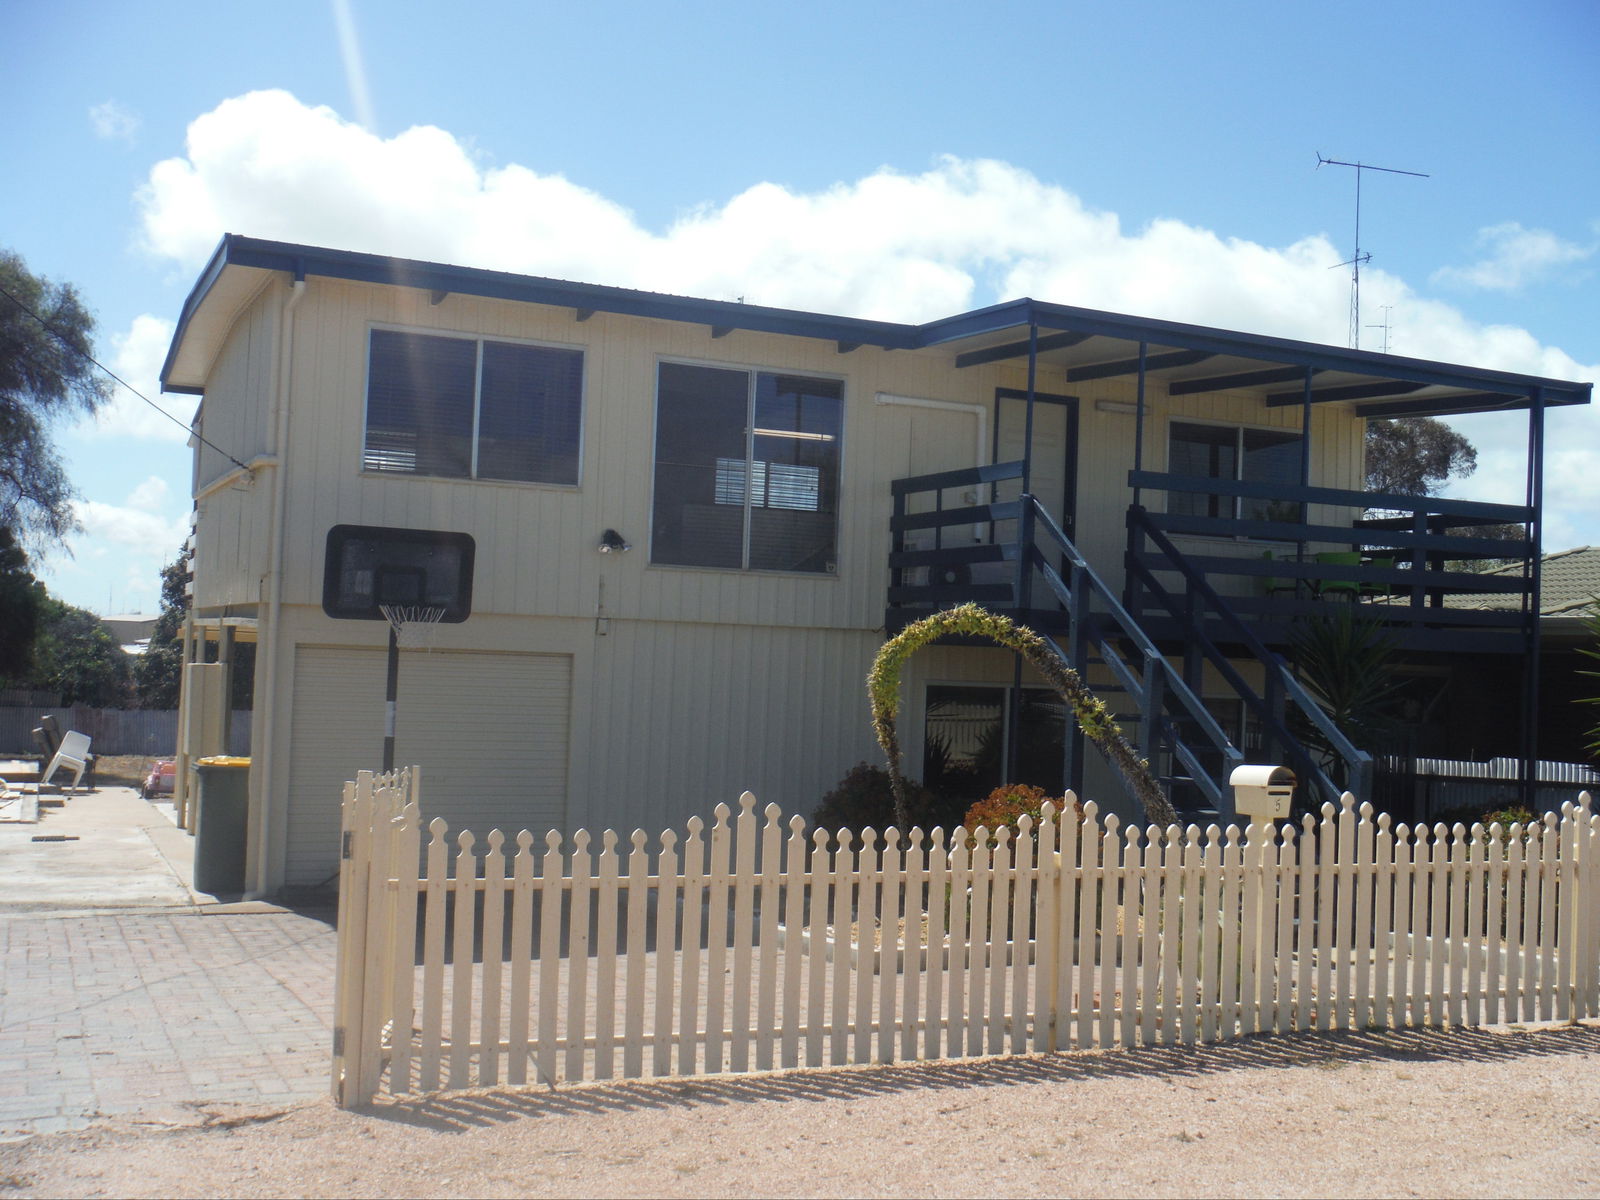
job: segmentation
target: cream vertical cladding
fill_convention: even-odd
[[[590,796],[606,810],[592,825],[661,827],[680,825],[691,814],[708,818],[715,805],[748,790],[790,812],[807,814],[849,765],[872,754],[862,682],[874,643],[871,633],[615,620],[607,637],[596,639]]]

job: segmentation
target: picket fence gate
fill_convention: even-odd
[[[744,793],[736,816],[720,804],[708,836],[699,817],[649,843],[639,830],[619,849],[616,833],[559,835],[451,833],[441,818],[423,828],[418,767],[345,785],[333,1074],[334,1099],[347,1108],[389,1095],[493,1085],[676,1076],[1120,1046],[1193,1044],[1253,1033],[1585,1019],[1600,1014],[1600,826],[1587,792],[1532,826],[1408,829],[1347,796],[1296,826],[1123,828],[1091,802],[1012,831],[861,833],[817,831]]]

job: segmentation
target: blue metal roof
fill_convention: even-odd
[[[836,341],[841,351],[864,345],[899,351],[958,345],[964,340],[1037,325],[1039,330],[1141,343],[1170,350],[1246,359],[1410,384],[1469,390],[1475,407],[1526,408],[1537,389],[1546,406],[1589,403],[1593,385],[1415,359],[1042,302],[1023,298],[917,325],[838,316],[734,302],[703,299],[279,242],[226,234],[186,300],[161,375],[163,390],[201,392],[200,386],[168,384],[188,328],[229,266],[284,272],[298,279],[315,276],[571,308],[581,313],[602,312],[707,325],[721,332],[735,329]],[[1439,396],[1430,403],[1416,400],[1406,411],[1450,412],[1449,397]],[[972,360],[993,358],[998,348],[968,353]],[[1490,405],[1490,397],[1504,397],[1506,402]],[[1075,339],[1058,335],[1060,346]]]

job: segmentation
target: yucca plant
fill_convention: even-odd
[[[1397,724],[1402,683],[1393,672],[1396,645],[1390,634],[1377,622],[1343,611],[1335,616],[1314,618],[1297,623],[1291,634],[1293,659],[1302,684],[1339,730],[1358,748],[1381,746]],[[1320,729],[1302,715],[1294,714],[1293,732],[1314,753],[1318,755],[1338,786],[1347,786],[1343,760]]]

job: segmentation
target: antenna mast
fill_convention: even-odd
[[[1390,352],[1391,312],[1394,305],[1382,305],[1381,308],[1384,314],[1384,321],[1380,324],[1374,323],[1368,324],[1363,328],[1383,330],[1383,345],[1382,352],[1386,354]]]
[[[1336,165],[1354,168],[1356,177],[1355,206],[1355,244],[1352,259],[1334,266],[1352,266],[1352,284],[1349,327],[1349,343],[1351,347],[1360,349],[1360,268],[1362,263],[1370,261],[1371,255],[1362,251],[1360,237],[1361,176],[1363,171],[1368,170],[1426,178],[1431,177],[1426,173],[1376,166],[1359,162],[1350,162],[1325,158],[1317,152],[1317,167],[1324,165]]]

